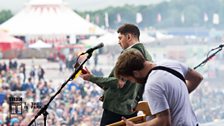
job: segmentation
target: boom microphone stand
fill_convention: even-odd
[[[47,109],[49,105],[54,98],[58,95],[68,82],[74,79],[74,78],[77,74],[82,68],[83,66],[86,62],[91,57],[94,50],[100,48],[104,46],[103,43],[100,43],[100,44],[96,46],[93,48],[88,49],[85,53],[80,54],[80,55],[87,54],[88,54],[86,59],[77,67],[77,70],[76,68],[73,74],[72,72],[72,75],[64,82],[59,90],[52,96],[47,104],[43,106],[40,110],[35,116],[31,122],[30,122],[28,126],[31,126],[34,121],[35,123],[35,121],[39,115],[40,116],[42,113],[44,117],[44,126],[46,126],[47,122],[47,116],[48,114]]]
[[[219,45],[219,46],[215,48],[210,50],[208,54],[212,51],[217,50],[209,56],[209,54],[206,59],[201,62],[200,64],[193,68],[196,69],[202,65],[206,64],[207,62],[219,52],[221,51],[224,46],[224,44],[223,44]]]

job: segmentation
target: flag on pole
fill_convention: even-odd
[[[108,14],[109,13],[105,12],[105,27],[108,28],[109,26],[109,19]]]
[[[213,16],[213,24],[217,24],[216,25],[220,23],[219,16],[217,13],[214,13]]]
[[[208,22],[208,17],[207,13],[204,13],[204,22]]]
[[[96,24],[100,24],[99,23],[100,20],[98,14],[97,16],[96,14],[95,19]]]
[[[122,19],[121,20],[121,16],[118,12],[117,17],[117,23],[120,23]]]
[[[136,14],[136,23],[138,24],[142,22],[143,20],[142,14],[139,12],[137,13]]]
[[[85,18],[86,20],[90,22],[90,15],[88,13]]]
[[[185,23],[185,18],[184,14],[181,14],[181,23]]]
[[[158,23],[162,21],[162,17],[160,13],[158,13],[157,16],[157,21]]]

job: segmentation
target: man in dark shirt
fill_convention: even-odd
[[[96,84],[104,90],[103,105],[104,110],[103,113],[101,121],[101,126],[104,126],[115,122],[120,121],[122,116],[129,118],[137,115],[138,114],[132,111],[131,111],[135,105],[141,98],[141,93],[138,93],[139,90],[143,90],[143,87],[139,85],[131,84],[128,80],[122,87],[118,87],[118,81],[114,76],[114,68],[109,76],[110,77],[97,77],[93,75],[87,70],[87,74],[82,74],[81,77],[85,80],[92,82]],[[132,24],[123,24],[117,31],[119,34],[118,38],[119,40],[119,44],[123,50],[129,49],[130,48],[134,48],[138,50],[143,54],[146,59],[152,61],[151,57],[144,47],[142,43],[139,42],[140,32],[137,26],[136,26]]]

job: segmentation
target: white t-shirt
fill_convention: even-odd
[[[174,75],[166,71],[162,70],[153,70],[148,77],[147,82],[146,82],[144,91],[143,98],[144,101],[148,101],[149,105],[152,115],[163,111],[169,109],[171,114],[171,122],[172,126],[196,126],[197,122],[197,120],[190,103],[189,95],[188,90],[185,83],[180,79]],[[169,60],[167,61],[156,64],[159,66],[163,66],[171,68],[177,71],[183,75],[184,76],[185,76],[188,70],[187,66],[181,63],[176,61]]]

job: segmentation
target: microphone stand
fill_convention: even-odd
[[[209,56],[203,61],[198,65],[195,67],[193,68],[196,69],[202,65],[206,63],[219,52],[221,51],[223,46],[220,46],[216,48],[211,50],[212,51],[218,49],[218,50]]]
[[[30,122],[28,126],[31,126],[34,121],[35,123],[36,118],[42,114],[43,114],[44,118],[44,126],[48,126],[46,125],[47,123],[47,116],[48,114],[47,109],[49,105],[54,98],[60,93],[63,88],[69,81],[73,80],[76,75],[82,68],[82,67],[87,60],[90,59],[91,55],[92,57],[92,53],[93,51],[89,52],[88,51],[88,55],[87,57],[77,68],[77,70],[76,68],[73,74],[72,72],[72,75],[64,82],[59,90],[52,96],[47,104],[43,106],[40,110],[35,116],[31,122]],[[82,55],[85,54],[84,52]]]

